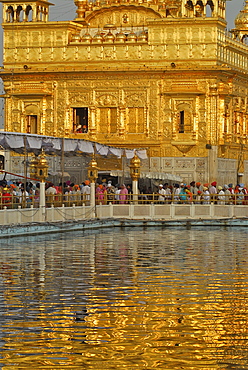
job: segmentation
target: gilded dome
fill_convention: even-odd
[[[117,33],[116,37],[116,41],[119,42],[125,42],[126,40],[126,36],[124,32],[120,31],[121,32]]]
[[[99,43],[103,42],[103,38],[101,33],[99,30],[94,36],[92,40],[94,42],[99,42]]]
[[[146,31],[144,29],[138,37],[138,41],[141,42],[146,42],[148,39],[148,35]]]
[[[237,16],[235,20],[235,28],[238,29],[248,29],[248,0],[246,0],[245,3],[244,9],[240,11],[240,12]]]
[[[109,31],[104,37],[104,41],[106,42],[113,43],[115,39],[115,36],[111,33],[110,29]]]
[[[81,41],[85,43],[90,43],[92,40],[92,36],[88,33],[90,32],[87,32],[82,36]]]
[[[81,37],[80,34],[75,34],[71,36],[71,42],[79,43],[81,41]]]
[[[127,41],[130,42],[136,42],[137,40],[137,36],[134,32],[130,32],[127,37]]]

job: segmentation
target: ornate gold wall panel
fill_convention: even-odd
[[[206,158],[216,152],[220,159],[230,159],[247,158],[248,132],[247,76],[248,60],[248,46],[236,38],[237,33],[230,34],[225,31],[225,3],[214,0],[210,16],[206,13],[207,3],[199,7],[195,1],[190,9],[185,0],[167,0],[162,3],[154,1],[147,3],[141,1],[130,3],[108,1],[91,3],[76,1],[77,19],[69,22],[47,22],[45,14],[30,21],[21,22],[5,14],[4,29],[4,68],[1,73],[6,93],[5,117],[5,129],[11,131],[27,131],[27,122],[35,122],[31,129],[36,128],[38,134],[83,138],[123,147],[145,147],[154,159],[162,157],[167,161],[171,158],[202,158]],[[81,115],[84,110],[87,128],[84,132],[75,130],[76,124],[73,120]],[[209,169],[200,165],[191,170],[204,177]],[[13,0],[2,0],[5,12],[14,4]],[[220,149],[211,152],[213,146]],[[15,7],[12,14],[17,15]]]

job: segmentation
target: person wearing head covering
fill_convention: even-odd
[[[2,189],[2,206],[4,207],[11,208],[12,202],[12,194],[10,192],[8,187],[7,186]]]
[[[79,205],[77,206],[81,205],[81,191],[79,185],[75,184],[72,188],[70,197],[72,204]]]
[[[112,182],[110,181],[109,181],[106,188],[107,194],[107,204],[112,203],[114,202],[115,198],[115,188],[116,187],[112,186]]]
[[[24,184],[22,184],[17,194],[17,195],[19,199],[19,203],[20,203],[25,207],[27,200],[28,202],[29,196],[29,194],[26,189],[25,191]]]
[[[196,200],[196,204],[201,204],[202,202],[202,191],[200,190],[197,191]]]
[[[157,191],[158,197],[158,202],[159,204],[163,204],[165,200],[166,191],[165,190],[163,187],[163,184],[159,184],[158,193]]]
[[[209,191],[211,198],[211,199],[214,203],[215,205],[217,202],[217,191],[216,187],[217,183],[215,180],[213,183],[212,181],[210,188],[209,186]]]
[[[203,184],[202,186],[201,182],[196,182],[197,194],[199,190],[200,191],[202,192],[203,190]]]
[[[217,199],[218,199],[217,204],[221,205],[225,205],[225,193],[222,186],[219,185],[217,188],[218,192]]]
[[[96,187],[95,195],[96,197],[96,204],[100,204],[102,199],[103,190],[103,186],[102,184],[98,184]]]
[[[14,203],[18,203],[18,199],[17,194],[18,196],[18,190],[19,190],[15,184],[10,184],[9,187],[9,193],[11,194],[12,198],[12,202]]]
[[[119,184],[116,184],[115,189],[115,203],[119,204],[120,198],[119,199],[120,195],[121,188]]]
[[[100,194],[100,203],[103,204],[107,204],[107,190],[106,183],[105,181],[102,185],[102,190]]]
[[[223,188],[223,189],[225,196],[225,203],[226,205],[231,204],[232,204],[232,197],[231,193],[229,189],[229,185],[225,184]]]
[[[210,204],[210,194],[208,188],[209,187],[203,186],[203,204]]]
[[[238,189],[238,193],[234,195],[236,195],[236,204],[241,205],[242,205],[244,201],[244,197],[245,195],[242,187],[239,187]]]
[[[90,186],[90,182],[89,180],[85,180],[84,182],[84,186],[81,189],[82,198],[82,202],[86,205],[90,205],[90,195],[91,191]]]
[[[180,192],[180,188],[179,184],[174,184],[173,195],[174,204],[175,203],[179,203],[179,198],[180,200],[179,196]]]
[[[193,199],[195,202],[197,194],[198,190],[197,185],[196,187],[196,182],[194,181],[193,180],[190,184],[190,189],[189,189],[193,196]]]
[[[121,186],[120,195],[119,193],[120,204],[126,204],[127,202],[128,194],[128,190],[125,185],[126,184],[122,184]]]
[[[169,184],[167,183],[165,183],[163,187],[165,191],[165,196],[164,200],[166,203],[170,203],[171,199],[171,189],[169,188]]]
[[[229,185],[228,183],[228,188],[231,194],[234,195],[234,188],[232,183],[230,183]]]
[[[190,186],[187,186],[185,190],[185,191],[187,195],[187,203],[192,203],[193,199],[193,195],[190,191]]]
[[[180,194],[179,192],[180,203],[186,203],[187,201],[187,191],[186,193],[187,188],[184,183],[183,186],[180,186]]]
[[[76,133],[82,133],[83,132],[82,129],[82,125],[80,124],[79,123],[76,127]]]

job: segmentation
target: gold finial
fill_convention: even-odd
[[[138,180],[140,177],[140,164],[141,162],[138,156],[137,157],[136,153],[130,162],[130,174],[133,181],[138,181]]]
[[[95,183],[97,178],[98,178],[98,172],[99,168],[98,168],[96,159],[95,158],[95,154],[93,154],[92,160],[90,162],[88,168],[88,176],[89,180],[93,183]]]
[[[48,176],[48,163],[45,157],[46,157],[45,154],[44,150],[42,147],[42,151],[40,155],[38,156],[37,161],[37,169],[36,176],[41,182],[45,182],[45,181]]]

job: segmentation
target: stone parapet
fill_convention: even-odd
[[[109,219],[118,220],[124,219],[129,220],[164,221],[201,222],[208,220],[212,220],[230,223],[230,220],[240,219],[248,221],[248,207],[244,205],[224,205],[226,206],[211,204],[204,205],[196,204],[168,204],[164,205],[156,204],[145,205],[135,204],[128,204],[120,205],[110,204],[108,205],[99,205],[95,207],[95,220],[105,220]],[[8,209],[0,210],[0,219],[1,221],[0,228],[6,228],[10,230],[18,225],[26,225],[33,226],[35,233],[35,227],[41,224],[52,223],[73,224],[90,221],[94,216],[94,210],[89,206],[78,207],[75,206],[71,207],[46,208],[45,217],[41,209],[16,209],[10,210]],[[42,232],[47,232],[42,225]]]

